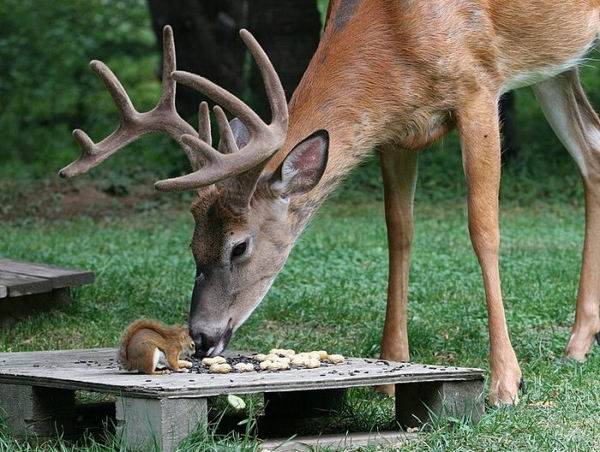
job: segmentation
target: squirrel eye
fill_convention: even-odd
[[[190,343],[190,348],[194,349],[195,347],[195,343],[193,342]]]

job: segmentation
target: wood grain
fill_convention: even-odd
[[[49,292],[52,290],[52,280],[13,273],[6,271],[0,270],[0,285],[6,287],[8,297],[14,297]]]
[[[135,397],[156,398],[208,397],[223,394],[240,394],[324,389],[431,381],[450,381],[483,380],[483,371],[478,369],[433,366],[408,363],[396,363],[371,359],[350,358],[346,363],[313,369],[301,369],[273,372],[232,373],[223,375],[186,373],[156,376],[142,375],[123,372],[117,366],[115,349],[90,349],[84,350],[8,353],[0,353],[0,383],[20,384],[110,393]]]
[[[275,439],[269,439],[262,442],[259,447],[259,450],[276,450],[280,452],[305,451],[307,452],[320,449],[345,450],[350,450],[367,447],[379,446],[381,447],[386,446],[392,450],[398,450],[398,447],[412,440],[416,440],[416,433],[396,432],[367,432],[323,435]]]
[[[52,281],[52,288],[56,289],[65,287],[78,286],[94,282],[95,276],[93,272],[76,269],[67,269],[45,264],[36,264],[13,260],[4,258],[0,258],[0,271],[8,272],[21,275],[49,279]]]

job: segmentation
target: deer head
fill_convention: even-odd
[[[296,238],[288,208],[290,198],[308,192],[319,182],[326,165],[329,140],[326,130],[316,131],[294,146],[275,171],[263,171],[270,159],[283,146],[288,127],[288,110],[285,95],[279,79],[266,54],[248,31],[241,30],[240,35],[256,61],[262,75],[272,113],[271,123],[267,124],[250,108],[238,98],[205,78],[176,69],[175,52],[172,30],[167,25],[163,32],[163,88],[161,98],[154,109],[141,113],[134,108],[122,85],[106,65],[93,60],[91,66],[104,82],[121,115],[121,123],[115,132],[96,144],[82,130],[74,130],[74,136],[83,151],[78,159],[60,171],[61,177],[72,177],[86,172],[128,144],[149,132],[165,132],[181,145],[189,160],[193,170],[190,174],[157,182],[154,187],[162,191],[197,190],[198,196],[192,205],[195,227],[191,248],[197,265],[189,319],[190,332],[200,355],[216,355],[225,348],[232,335],[261,301],[284,264]],[[212,144],[208,103],[200,104],[198,132],[179,116],[175,108],[175,94],[177,81],[198,90],[236,116],[229,122],[223,109],[218,104],[213,108],[221,139],[216,150]]]

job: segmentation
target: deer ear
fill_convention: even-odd
[[[291,150],[275,173],[272,183],[272,188],[282,196],[284,197],[306,193],[316,186],[321,179],[324,173],[328,159],[329,135],[326,130],[318,130],[300,142]]]
[[[232,119],[229,123],[233,133],[238,149],[241,149],[247,145],[249,141],[250,137],[249,132],[247,128],[243,123],[243,122],[236,117]]]

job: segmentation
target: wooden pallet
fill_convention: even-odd
[[[218,395],[263,393],[275,402],[275,411],[288,410],[290,419],[297,413],[298,399],[303,401],[326,399],[328,392],[345,388],[386,384],[396,384],[396,419],[402,427],[418,426],[427,421],[432,413],[439,415],[468,416],[477,421],[483,413],[483,372],[479,369],[444,367],[353,358],[342,364],[320,368],[269,372],[238,373],[222,375],[189,373],[154,376],[125,373],[118,368],[115,349],[90,349],[65,351],[0,353],[0,407],[6,412],[9,429],[18,437],[35,434],[45,438],[57,430],[57,425],[66,420],[74,405],[74,390],[116,394],[116,430],[127,447],[141,447],[152,442],[160,445],[163,451],[174,451],[178,443],[199,425],[207,424],[207,398]],[[397,433],[327,437],[320,439],[321,443],[349,445],[375,441],[405,440],[406,434]],[[299,448],[304,440],[295,438],[295,443]],[[312,445],[320,440],[314,438],[305,442]]]
[[[18,319],[40,308],[51,308],[69,302],[69,288],[92,283],[95,277],[93,272],[61,268],[54,266],[30,263],[0,258],[0,319]]]

